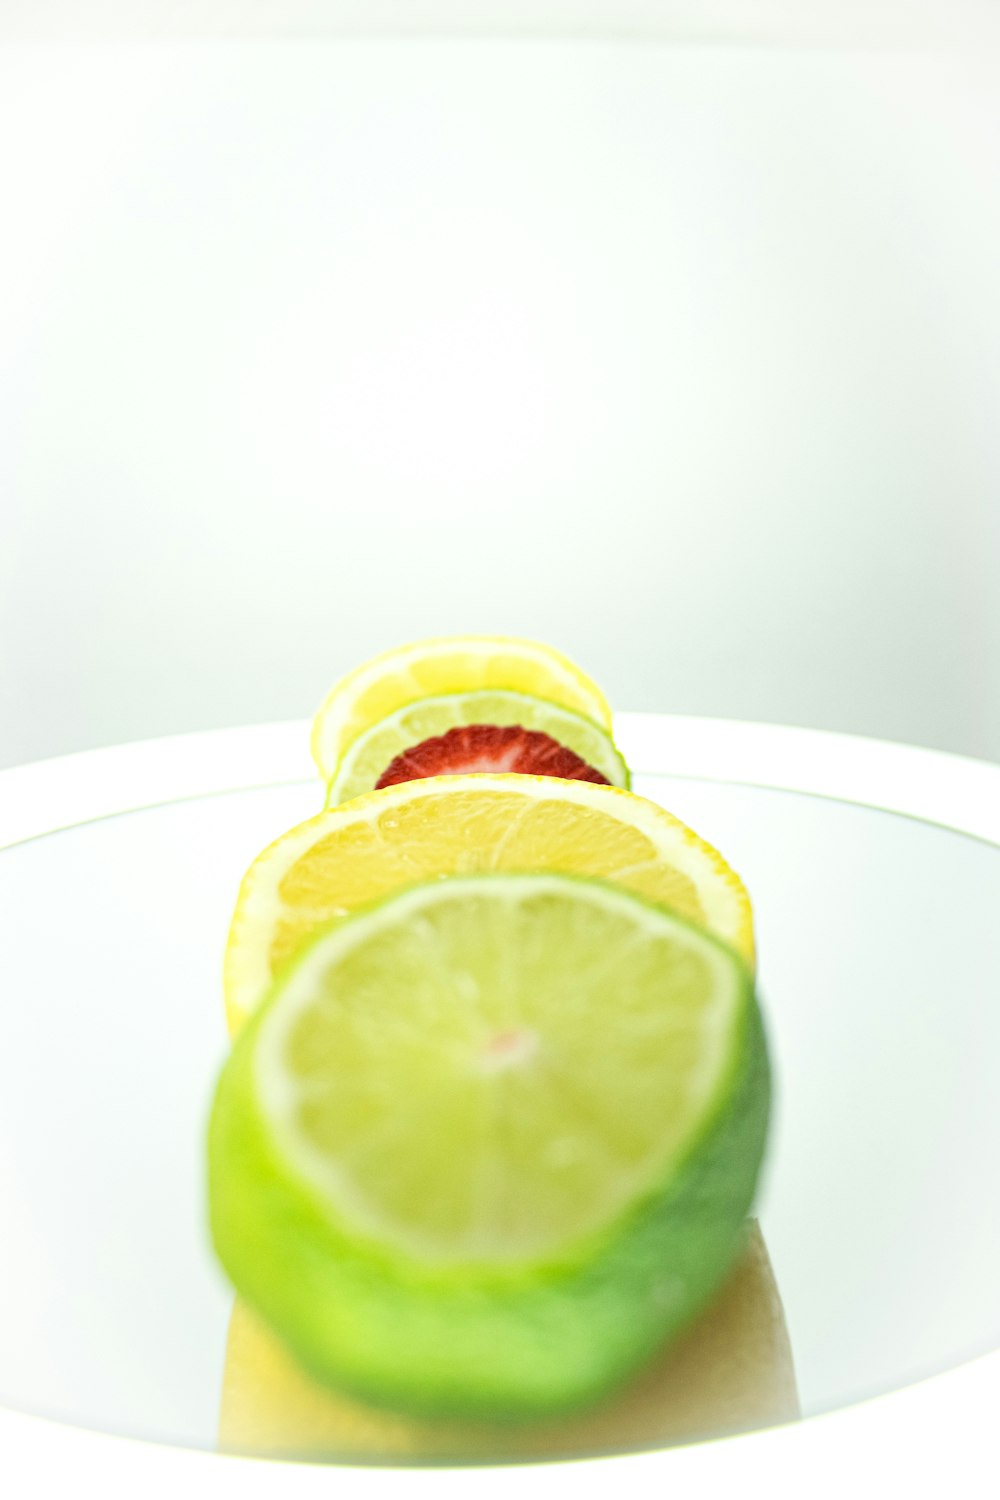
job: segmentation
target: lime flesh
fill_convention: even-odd
[[[604,775],[610,784],[628,789],[630,784],[628,768],[607,730],[577,713],[530,694],[498,690],[485,690],[437,695],[412,702],[374,725],[348,748],[327,789],[327,806],[333,806],[372,790],[395,757],[430,738],[445,734],[449,729],[471,725],[517,726],[547,734]]]
[[[766,1052],[750,971],[732,950],[674,915],[604,881],[541,872],[452,877],[409,888],[319,933],[294,960],[238,1039],[217,1088],[209,1141],[210,1216],[216,1250],[239,1292],[315,1377],[390,1407],[457,1415],[534,1416],[572,1408],[606,1393],[692,1318],[724,1276],[739,1251],[764,1146],[769,1094]]]

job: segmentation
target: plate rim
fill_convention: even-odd
[[[1000,1351],[992,1351],[905,1387],[793,1423],[650,1453],[476,1469],[474,1483],[485,1500],[515,1477],[527,1500],[573,1491],[575,1500],[603,1497],[607,1480],[651,1490],[668,1478],[694,1496],[729,1497],[737,1484],[746,1498],[798,1493],[807,1483],[813,1495],[842,1495],[863,1471],[916,1495],[956,1492],[987,1495],[994,1452],[990,1435],[1000,1394]],[[1000,765],[935,750],[837,732],[744,721],[646,713],[616,714],[615,736],[635,772],[802,792],[907,815],[1000,846]],[[66,755],[0,771],[0,850],[91,821],[211,794],[307,781],[317,775],[308,754],[308,722],[283,722],[182,734]],[[226,1455],[118,1436],[0,1406],[0,1472],[23,1482],[17,1493],[45,1493],[70,1484],[84,1467],[99,1477],[105,1496],[174,1495],[181,1484],[194,1500],[328,1495],[330,1466]],[[466,1489],[468,1469],[337,1466],[337,1489],[343,1500],[382,1500],[405,1478],[413,1500],[437,1500],[451,1485]]]
[[[662,775],[802,792],[903,814],[1000,846],[1000,764],[939,750],[841,732],[752,721],[626,711],[614,716],[614,735],[636,775]],[[318,774],[308,752],[309,721],[296,720],[184,733],[77,752],[0,770],[0,849],[85,822],[193,797],[311,780]]]

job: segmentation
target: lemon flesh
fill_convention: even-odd
[[[753,962],[754,946],[751,906],[743,884],[719,853],[657,804],[614,787],[553,778],[504,774],[429,778],[384,788],[328,810],[285,833],[257,857],[243,878],[230,927],[224,962],[224,987],[229,1030],[238,1031],[274,978],[317,927],[416,880],[452,874],[539,869],[607,878],[708,928]]]
[[[482,635],[435,638],[408,644],[384,653],[361,665],[334,685],[315,716],[311,737],[312,755],[325,782],[329,783],[349,746],[375,724],[417,700],[439,694],[498,689],[528,694],[580,714],[607,729],[611,729],[611,711],[601,690],[566,655],[543,643],[512,637]]]
[[[212,1115],[209,1152],[210,1216],[216,1249],[237,1290],[316,1378],[391,1407],[458,1415],[529,1416],[573,1408],[612,1389],[699,1310],[736,1258],[763,1154],[769,1096],[766,1050],[750,972],[733,951],[693,925],[604,881],[535,873],[462,877],[421,883],[320,932],[286,971],[239,1039],[222,1073]]]
[[[607,730],[576,713],[529,694],[483,690],[463,693],[454,692],[417,700],[372,726],[348,747],[327,790],[327,806],[336,805],[373,789],[392,761],[406,750],[456,727],[474,725],[518,726],[547,734],[604,775],[610,785],[629,787],[629,769]]]

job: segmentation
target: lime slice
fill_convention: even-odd
[[[360,665],[334,685],[314,718],[311,737],[312,754],[325,782],[329,783],[349,745],[375,724],[409,704],[428,696],[485,689],[515,691],[546,699],[611,729],[611,711],[600,689],[566,655],[543,643],[506,636],[454,636],[418,641],[390,650]]]
[[[372,789],[396,756],[432,737],[440,736],[455,727],[474,725],[519,726],[544,733],[580,756],[586,763],[603,774],[610,784],[628,788],[629,772],[608,731],[582,716],[548,701],[523,693],[481,690],[463,693],[450,693],[417,700],[375,724],[350,745],[328,787],[327,806],[337,805]]]
[[[481,774],[416,780],[378,790],[326,811],[282,834],[255,859],[243,878],[228,936],[224,966],[226,1013],[231,1032],[237,1031],[277,975],[311,933],[324,924],[405,885],[430,877],[494,871],[552,870],[610,879],[707,927],[753,961],[754,943],[751,906],[743,883],[718,852],[657,804],[615,787],[539,776]]]
[[[218,1254],[238,1291],[316,1378],[389,1406],[451,1414],[524,1416],[571,1408],[610,1390],[695,1315],[737,1256],[763,1150],[769,1095],[766,1055],[750,972],[734,951],[676,916],[602,880],[532,873],[455,877],[411,887],[321,932],[288,968],[235,1045],[217,1088],[209,1141],[211,1226]]]

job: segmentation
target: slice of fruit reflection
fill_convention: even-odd
[[[605,880],[542,872],[473,875],[422,882],[322,930],[290,966],[237,1041],[218,1085],[209,1136],[209,1201],[214,1245],[234,1285],[318,1379],[382,1404],[424,1414],[520,1419],[577,1409],[615,1389],[704,1306],[734,1263],[759,1172],[769,1111],[769,1068],[752,974],[736,952],[697,926]]]
[[[759,1225],[750,1222],[744,1254],[717,1297],[684,1336],[660,1354],[626,1389],[580,1416],[552,1421],[514,1424],[420,1419],[384,1410],[327,1389],[309,1377],[279,1341],[239,1298],[230,1319],[222,1384],[218,1440],[221,1451],[279,1458],[354,1461],[479,1461],[556,1458],[645,1449],[742,1432],[797,1419],[799,1408],[792,1354],[779,1293]]]

